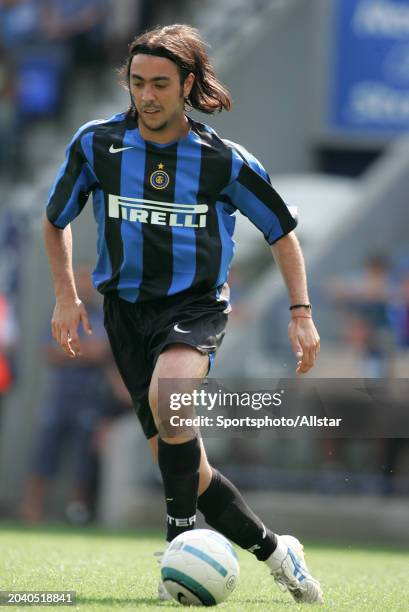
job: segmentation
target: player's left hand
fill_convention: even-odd
[[[314,366],[320,350],[320,339],[312,318],[295,317],[291,319],[288,328],[288,333],[292,348],[298,359],[296,370],[296,374],[303,374],[307,372]]]

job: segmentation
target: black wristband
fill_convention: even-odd
[[[312,305],[310,304],[296,304],[289,307],[289,309],[290,311],[301,308],[306,308],[310,310],[312,310]]]

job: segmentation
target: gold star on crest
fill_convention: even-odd
[[[158,169],[161,170],[165,169],[164,168],[164,164],[163,163],[159,163],[158,165]]]

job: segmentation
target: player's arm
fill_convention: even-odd
[[[280,269],[288,290],[292,305],[309,303],[304,262],[300,246],[293,232],[298,223],[283,200],[273,187],[266,171],[256,159],[242,149],[240,156],[233,150],[232,179],[221,194],[230,203],[250,219],[263,233],[266,240],[271,246],[273,255]],[[310,309],[292,310],[292,319],[289,325],[289,335],[293,349],[301,359],[297,364],[297,373],[305,373],[314,365],[319,349],[319,337],[311,317]]]
[[[53,337],[62,347],[68,356],[73,358],[82,354],[78,333],[78,327],[81,321],[87,334],[92,333],[85,307],[77,295],[72,263],[72,237],[71,228],[69,224],[62,230],[56,227],[44,216],[43,231],[45,245],[53,280],[56,301],[51,324]]]
[[[304,259],[300,245],[293,231],[281,238],[270,247],[276,262],[279,267],[287,288],[291,304],[309,304],[309,300]],[[290,340],[295,354],[301,358],[297,365],[296,373],[306,373],[314,366],[320,349],[320,339],[312,318],[310,309],[300,308],[291,311],[292,316],[288,330]]]

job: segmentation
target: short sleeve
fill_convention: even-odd
[[[79,130],[67,148],[64,162],[61,167],[50,193],[47,205],[46,213],[48,219],[52,224],[61,229],[65,227],[78,216],[84,207],[88,199],[90,193],[95,185],[96,181],[95,177],[82,148],[81,139],[83,132]]]
[[[297,225],[297,221],[283,200],[271,185],[268,174],[258,160],[252,157],[248,160],[233,151],[232,180],[222,193],[222,196],[227,197],[231,204],[249,219],[256,227],[260,229],[269,244],[273,244],[282,237],[292,231]]]

